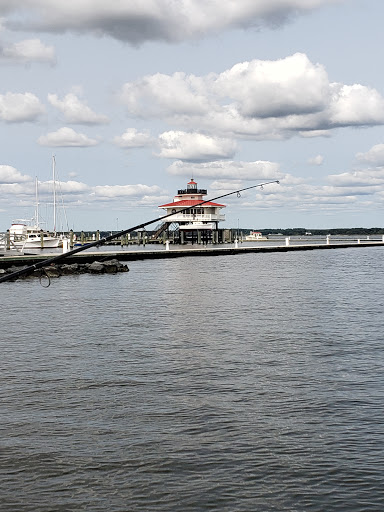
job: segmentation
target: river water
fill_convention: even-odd
[[[64,276],[45,288],[33,279],[1,284],[0,420],[2,429],[0,459],[0,510],[16,512],[81,511],[103,512],[148,511],[293,512],[384,511],[384,348],[383,337],[384,274],[382,246],[366,248],[135,261],[129,263],[129,274]]]

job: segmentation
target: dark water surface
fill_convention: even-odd
[[[242,255],[130,262],[128,274],[94,276],[86,275],[61,277],[44,290],[36,280],[0,284],[1,391],[0,511],[83,511],[101,512],[146,511],[218,511],[222,512],[317,511],[384,511],[384,343],[383,322],[384,290],[383,247],[322,251]]]

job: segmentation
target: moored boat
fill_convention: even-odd
[[[245,241],[264,241],[268,240],[268,237],[262,235],[262,233],[257,231],[251,231],[250,234],[245,237]]]
[[[56,248],[62,245],[62,238],[60,235],[56,235],[48,231],[42,229],[37,225],[31,225],[26,221],[22,219],[19,219],[12,222],[11,228],[9,230],[9,235],[11,246],[24,249],[41,248]]]
[[[14,220],[9,231],[9,240],[11,248],[22,249],[52,248],[63,247],[63,239],[67,239],[67,236],[56,233],[56,182],[55,157],[53,157],[53,232],[40,228],[39,209],[38,184],[38,180],[36,177],[35,184],[36,206],[34,218],[31,221],[23,219]]]

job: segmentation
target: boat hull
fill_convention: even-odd
[[[62,237],[43,230],[36,226],[31,226],[21,222],[14,222],[9,231],[10,240],[12,247],[27,249],[44,248],[54,248],[59,247],[62,243]]]

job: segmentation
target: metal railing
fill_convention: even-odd
[[[202,221],[206,222],[207,221],[224,221],[225,219],[225,215],[215,214],[194,214],[180,213],[182,214],[175,213],[171,218],[173,222],[182,221],[195,221],[197,222]]]
[[[0,234],[0,250],[4,251],[11,250],[15,250],[22,253],[24,247],[17,247],[14,243],[12,239],[9,239],[9,234]]]
[[[198,194],[207,195],[207,189],[179,189],[178,191],[178,195],[186,194],[190,195],[194,194]]]

